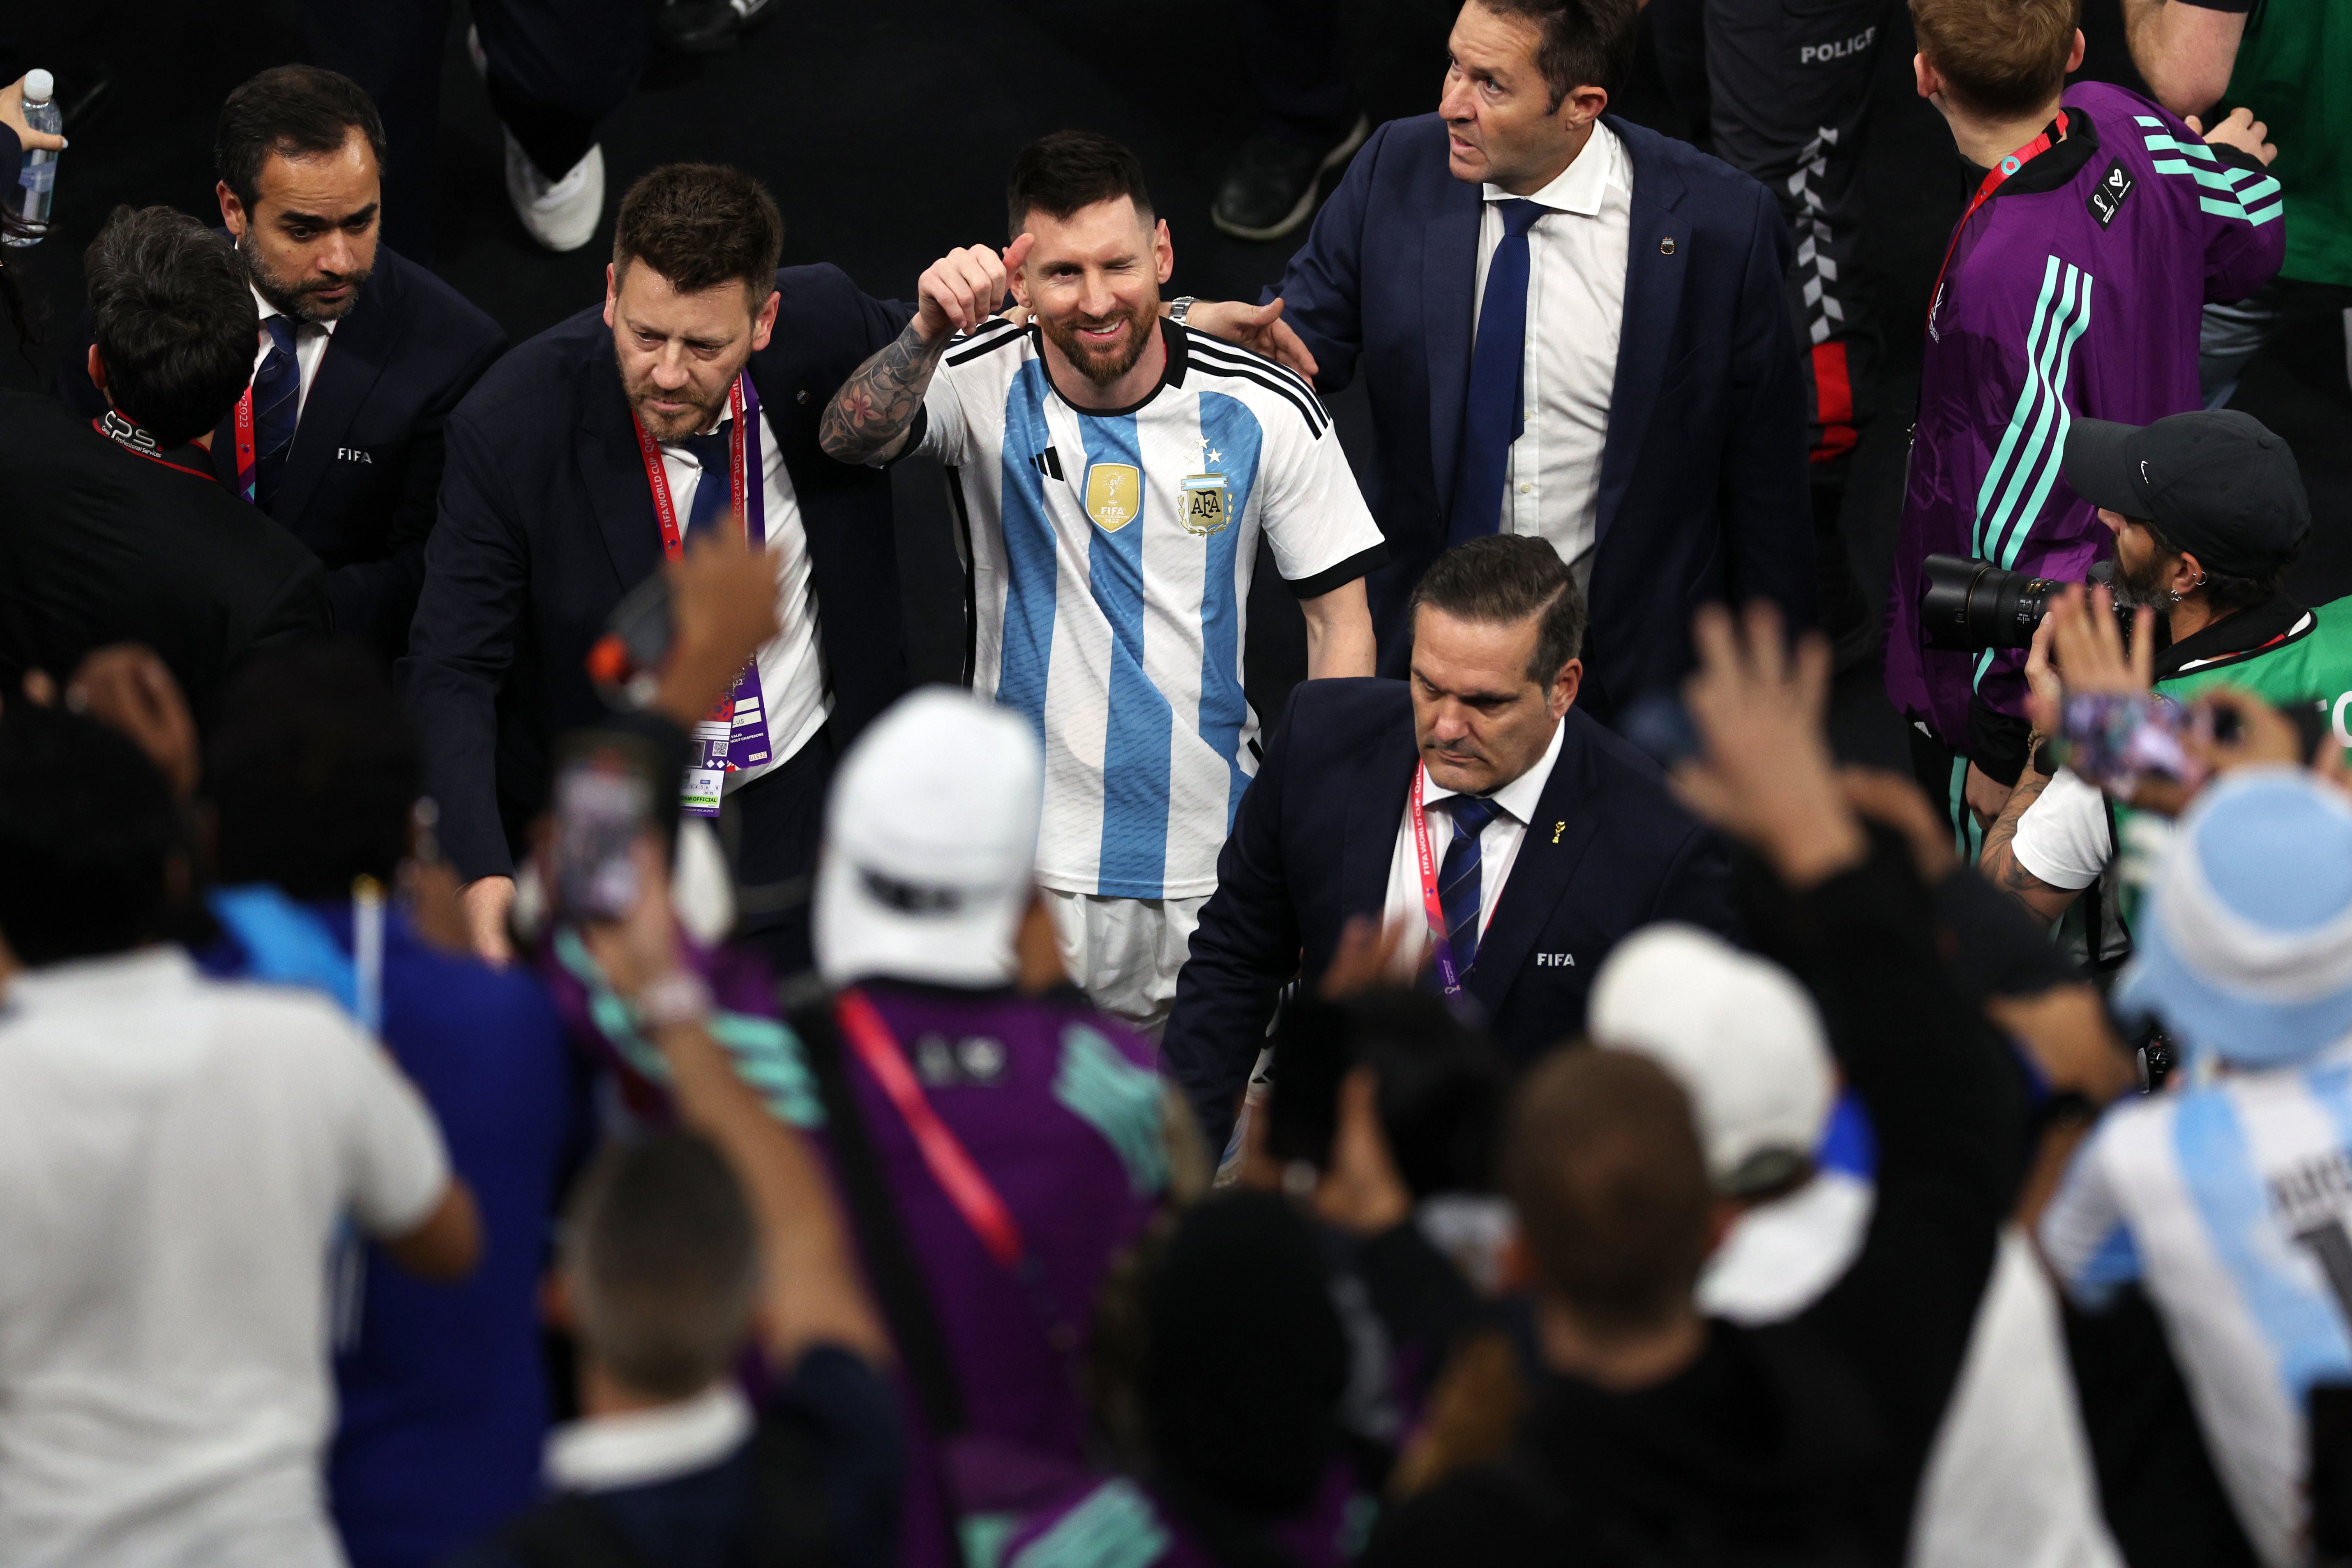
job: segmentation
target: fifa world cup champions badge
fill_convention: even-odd
[[[1221,531],[1229,522],[1227,476],[1213,470],[1213,466],[1222,460],[1222,453],[1212,448],[1207,439],[1201,442],[1204,468],[1213,470],[1186,476],[1182,481],[1183,505],[1181,521],[1188,531],[1204,537]]]
[[[1106,532],[1117,532],[1138,516],[1140,510],[1140,470],[1129,464],[1097,463],[1088,469],[1086,487],[1086,510],[1092,521]]]

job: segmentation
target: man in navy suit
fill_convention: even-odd
[[[1601,112],[1633,51],[1634,0],[1469,0],[1456,19],[1438,113],[1384,124],[1359,153],[1282,279],[1280,324],[1234,304],[1194,307],[1190,322],[1310,367],[1327,393],[1365,378],[1381,455],[1376,509],[1391,557],[1368,581],[1385,674],[1402,674],[1410,641],[1405,605],[1412,584],[1448,544],[1501,531],[1546,538],[1570,562],[1592,611],[1581,707],[1604,721],[1689,668],[1691,611],[1704,601],[1773,598],[1794,625],[1810,622],[1813,569],[1806,453],[1807,392],[1780,284],[1792,249],[1773,197],[1754,181],[1685,145]]]
[[[1162,1043],[1163,1058],[1213,1139],[1224,1139],[1281,987],[1295,974],[1322,975],[1350,921],[1371,921],[1409,934],[1395,959],[1402,972],[1475,1006],[1505,1052],[1523,1064],[1580,1030],[1590,980],[1616,941],[1653,921],[1678,920],[1731,931],[1727,857],[1720,838],[1676,805],[1653,763],[1580,710],[1584,606],[1568,567],[1544,541],[1493,534],[1450,550],[1431,567],[1412,595],[1411,680],[1339,679],[1302,683],[1242,805],[1219,863],[1217,889],[1202,910]]]
[[[222,483],[252,500],[318,555],[325,567],[336,635],[367,644],[387,660],[404,652],[442,473],[444,423],[507,342],[496,323],[429,271],[379,246],[383,131],[373,101],[350,79],[312,67],[287,66],[262,72],[228,94],[216,130],[217,196],[227,232],[242,255],[261,319],[250,388],[214,431],[210,464]],[[95,418],[106,402],[78,364],[65,366],[59,390],[68,403]]]
[[[704,530],[740,531],[774,566],[780,627],[738,679],[731,728],[688,772],[686,808],[714,816],[725,793],[738,879],[770,895],[745,922],[783,967],[806,964],[806,906],[788,886],[812,870],[825,787],[837,750],[903,690],[907,673],[887,472],[832,463],[818,447],[819,419],[848,374],[905,328],[910,308],[870,300],[834,266],[778,267],[783,223],[758,181],[721,165],[670,164],[640,178],[621,205],[605,300],[521,345],[488,374],[451,418],[441,508],[402,679],[425,752],[427,789],[440,805],[440,846],[459,873],[477,951],[496,961],[507,957],[515,844],[547,795],[551,738],[603,714],[585,661],[616,604]]]

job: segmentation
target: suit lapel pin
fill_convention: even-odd
[[[1564,821],[1557,821],[1555,825],[1554,832],[1550,842],[1556,846],[1559,843],[1566,826]]]
[[[1670,237],[1661,238],[1659,248],[1660,254],[1664,256],[1670,257],[1675,254],[1675,241]]]

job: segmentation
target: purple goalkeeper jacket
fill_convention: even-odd
[[[1885,679],[1893,706],[1955,750],[1973,752],[1971,734],[2022,733],[2024,650],[1966,653],[1925,648],[1917,606],[1924,557],[1938,552],[1981,559],[2035,576],[2078,581],[2112,543],[2094,508],[2073,493],[2060,472],[2068,427],[2077,416],[2141,425],[2200,406],[2197,354],[2201,305],[2243,299],[2275,275],[2284,252],[2280,185],[2244,153],[2206,144],[2164,109],[2118,86],[2081,81],[2065,92],[2066,138],[2026,163],[1963,223],[1931,307],[1901,531],[1891,584]]]

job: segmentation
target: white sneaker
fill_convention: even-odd
[[[605,195],[604,167],[600,145],[592,145],[583,158],[561,178],[551,183],[538,169],[510,132],[505,132],[506,183],[511,203],[524,226],[541,245],[554,252],[567,252],[583,247],[595,235]]]

